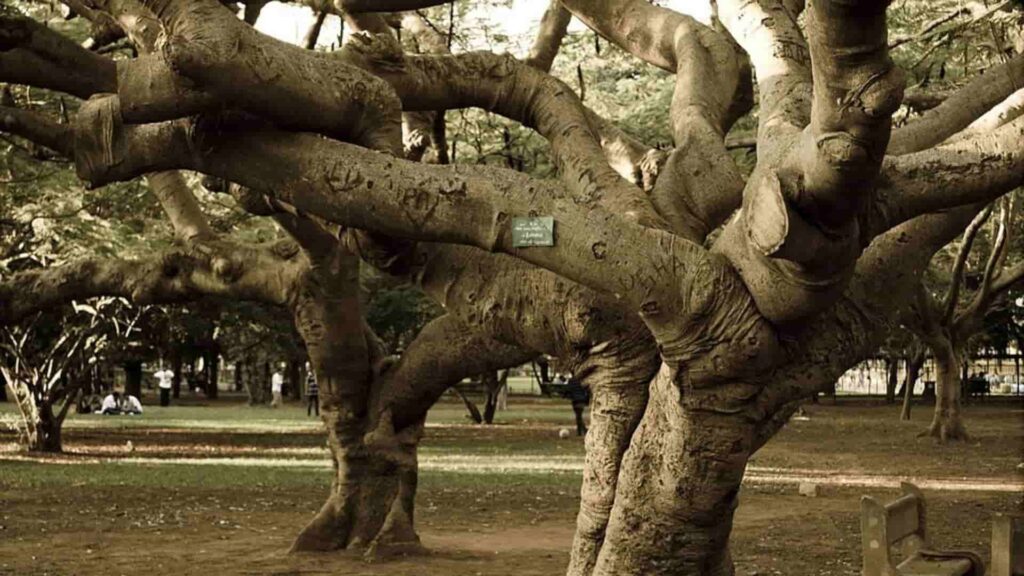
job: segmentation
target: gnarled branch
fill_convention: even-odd
[[[294,296],[291,283],[305,264],[293,243],[281,243],[265,247],[245,247],[222,241],[192,243],[182,248],[173,248],[146,260],[87,259],[56,267],[18,273],[0,283],[0,323],[13,323],[36,311],[64,304],[72,300],[108,295],[124,296],[139,304],[182,302],[207,297],[216,297],[252,300],[282,305],[288,303]]]
[[[975,78],[939,105],[926,112],[920,119],[894,131],[887,152],[893,155],[905,154],[920,151],[935,145],[962,130],[1015,92],[1024,88],[1024,54],[1019,54],[1004,63],[994,66]]]

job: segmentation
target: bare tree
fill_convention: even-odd
[[[536,66],[489,52],[407,55],[390,34],[357,34],[336,53],[313,52],[264,37],[214,0],[91,0],[92,9],[115,19],[129,10],[165,37],[162,50],[114,64],[23,18],[4,19],[0,79],[91,97],[67,126],[20,110],[4,110],[4,128],[74,159],[80,178],[94,185],[170,170],[195,170],[230,181],[249,209],[273,216],[296,240],[276,247],[243,246],[200,234],[155,264],[92,262],[13,277],[0,287],[0,317],[8,321],[70,297],[110,292],[169,298],[196,293],[265,299],[291,307],[320,379],[327,427],[337,472],[331,497],[294,546],[305,549],[373,547],[382,543],[414,541],[415,446],[425,411],[464,368],[476,374],[546,353],[576,358],[596,397],[570,575],[733,574],[728,538],[746,463],[806,398],[824,389],[881,343],[892,316],[908,312],[932,255],[964,230],[982,208],[1024,181],[1024,121],[1004,115],[992,130],[946,143],[911,138],[914,124],[893,133],[890,118],[902,101],[903,78],[888,55],[886,1],[812,0],[798,26],[803,2],[719,0],[720,26],[711,27],[642,0],[562,1],[562,7],[639,59],[676,74],[671,116],[675,148],[665,157],[634,153],[561,82]],[[401,113],[479,107],[529,125],[550,142],[560,179],[546,181],[494,167],[428,165],[404,160]],[[380,358],[374,337],[363,328],[352,276],[360,259],[393,273],[410,275],[446,308],[394,363]],[[725,133],[751,106],[751,65],[758,81],[757,167],[746,181],[725,149]],[[512,242],[515,219],[548,214],[558,222],[554,246],[521,248]],[[953,137],[988,110],[937,106],[926,120]],[[408,10],[438,1],[341,2],[346,12]],[[993,82],[969,88],[991,108],[1012,95],[1015,84]],[[110,274],[120,264],[134,273]],[[1005,65],[1019,71],[1019,55]]]

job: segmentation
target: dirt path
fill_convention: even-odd
[[[129,452],[122,446],[101,450],[90,449],[88,453],[46,457],[8,452],[0,455],[0,461],[30,461],[51,464],[181,465],[328,469],[331,465],[326,450],[315,448],[288,448],[252,450],[247,447],[232,447],[215,451],[208,457],[181,457],[175,447],[165,447],[161,450],[147,449],[138,451],[149,456],[135,456],[136,448]],[[927,490],[951,491],[1024,493],[1023,477],[952,477],[898,476],[864,473],[852,470],[765,467],[752,465],[747,467],[744,484],[787,485],[810,483],[827,486],[873,488],[899,488],[901,481],[910,481]],[[472,474],[496,474],[512,472],[520,474],[583,473],[583,458],[578,456],[485,455],[424,455],[419,458],[420,470]],[[317,454],[323,458],[299,458]],[[262,456],[248,456],[257,453]]]

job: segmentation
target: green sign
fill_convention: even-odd
[[[546,246],[554,246],[554,218],[550,216],[544,217],[513,217],[512,222],[512,243],[515,248]]]

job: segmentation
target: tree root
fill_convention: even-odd
[[[918,437],[931,437],[936,439],[939,443],[944,444],[948,442],[970,442],[970,437],[962,423],[963,422],[955,421],[936,420],[925,430],[918,434]]]

